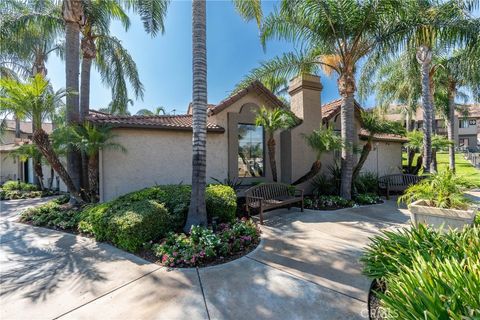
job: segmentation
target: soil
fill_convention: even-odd
[[[385,292],[386,288],[385,283],[379,280],[375,279],[372,283],[369,292],[368,298],[368,302],[369,318],[372,320],[383,320],[384,318],[382,317],[384,312],[381,306],[380,299],[377,297],[376,292]]]

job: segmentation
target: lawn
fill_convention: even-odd
[[[480,187],[480,170],[473,167],[469,161],[465,159],[462,153],[456,153],[455,157],[456,161],[456,171],[458,175],[463,177],[477,187]],[[449,166],[448,152],[437,152],[438,169],[441,170]],[[404,152],[403,159],[403,164],[406,165],[406,155]],[[414,165],[416,162],[417,154],[414,160]]]

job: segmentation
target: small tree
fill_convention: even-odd
[[[304,136],[306,142],[316,153],[316,160],[312,165],[310,171],[308,172],[293,183],[293,185],[297,185],[307,181],[313,178],[320,172],[322,164],[320,160],[323,153],[336,150],[341,150],[342,145],[342,141],[340,136],[334,132],[333,127],[321,127],[317,130],[315,130],[310,134]]]
[[[353,171],[353,181],[355,181],[359,174],[364,164],[367,159],[369,154],[372,149],[372,140],[376,134],[404,134],[404,129],[402,128],[400,123],[389,121],[382,119],[376,112],[370,111],[364,111],[361,113],[362,127],[368,131],[367,143],[363,146],[359,160]]]
[[[293,114],[288,111],[283,109],[277,108],[270,110],[263,107],[258,110],[257,115],[255,121],[256,126],[262,126],[264,129],[267,136],[267,144],[269,159],[273,181],[277,182],[277,170],[275,152],[276,146],[276,142],[274,138],[275,133],[280,130],[285,130],[291,128],[296,125],[296,120]]]
[[[23,144],[16,149],[9,153],[9,157],[14,158],[14,159],[18,158],[20,162],[25,162],[29,159],[36,159],[40,161],[34,161],[33,169],[38,179],[40,186],[41,191],[45,189],[43,182],[43,174],[42,165],[41,161],[42,155],[36,145],[32,144]]]

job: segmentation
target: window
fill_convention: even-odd
[[[238,177],[259,177],[264,175],[264,135],[262,127],[258,127],[252,124],[238,124]]]
[[[460,120],[459,123],[459,128],[468,128],[469,126],[469,121],[466,119],[462,119],[464,120]]]
[[[476,125],[476,119],[473,119],[469,120],[469,125],[473,126]]]

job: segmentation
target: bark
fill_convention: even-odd
[[[454,141],[454,133],[455,111],[455,101],[454,101],[456,93],[456,83],[450,78],[448,89],[448,101],[449,105],[448,106],[447,129],[448,140]],[[455,145],[453,144],[449,146],[449,167],[454,173],[456,169],[455,160]]]
[[[54,171],[53,167],[50,167],[50,178],[48,188],[50,190],[52,190],[53,186],[54,176]]]
[[[354,158],[353,155],[353,146],[355,139],[354,108],[354,101],[355,83],[353,71],[351,71],[344,74],[339,78],[338,83],[340,95],[342,96],[341,111],[341,135],[343,146],[342,145],[341,174],[341,181],[340,196],[348,200],[351,200],[351,193],[353,169]]]
[[[193,88],[192,111],[193,130],[192,147],[192,189],[190,205],[186,223],[184,227],[184,232],[189,232],[192,225],[207,225],[207,220],[206,205],[205,200],[206,178],[206,141],[207,137],[206,132],[207,106],[207,66],[206,43],[206,4],[205,0],[193,0],[192,5],[192,33],[193,67]]]
[[[63,0],[63,17],[65,21],[65,30],[66,34],[65,49],[66,87],[70,94],[66,97],[67,119],[67,124],[75,126],[79,124],[79,74],[80,62],[79,41],[80,27],[83,23],[83,9],[81,1]],[[70,149],[67,153],[67,170],[70,177],[77,190],[80,190],[81,168],[81,160],[80,153]]]
[[[90,188],[90,200],[93,202],[98,202],[99,197],[98,186],[99,177],[98,170],[98,154],[97,154],[90,156],[88,159],[88,176]]]
[[[414,156],[415,154],[414,150],[411,148],[407,147],[407,160],[408,158],[407,167],[407,172],[410,173],[412,172],[413,168],[412,168]],[[411,115],[409,111],[407,111],[406,116],[406,130],[407,132],[411,132],[412,131],[411,124]]]
[[[431,129],[432,135],[436,134],[437,132],[437,124],[435,112],[436,112],[434,101],[433,97],[435,89],[434,84],[434,78],[435,70],[436,69],[432,68],[429,73],[429,86],[430,84],[429,98],[431,106]],[[437,172],[437,150],[432,148],[432,158],[430,171],[433,172]]]
[[[424,172],[426,173],[430,172],[432,157],[431,134],[432,136],[432,107],[430,99],[430,81],[429,77],[431,57],[432,55],[431,51],[428,47],[424,46],[420,46],[417,52],[417,60],[421,66],[422,99],[423,113],[423,129],[424,133],[423,144],[424,148],[423,153],[424,157],[423,162]]]
[[[416,166],[413,171],[412,173],[416,175],[418,175],[419,172],[422,167],[423,163],[423,154],[420,154],[418,158],[417,157],[417,162]]]
[[[272,179],[275,182],[277,182],[277,170],[275,154],[276,144],[273,134],[271,134],[268,139],[267,144],[270,166],[271,167]]]
[[[312,165],[310,170],[304,175],[294,182],[293,181],[292,185],[298,185],[302,183],[306,182],[313,178],[320,172],[321,168],[322,165],[320,160],[316,160]]]
[[[37,178],[38,185],[42,191],[45,189],[44,184],[43,178],[44,178],[41,161],[38,156],[31,160],[33,160],[33,166],[35,174]]]
[[[15,117],[15,138],[20,138],[21,136],[20,123],[20,119],[17,117]]]
[[[360,158],[358,162],[353,171],[352,178],[352,182],[354,182],[360,173],[362,168],[368,157],[368,156],[372,149],[372,145],[371,140],[370,138],[364,146],[363,146]]]
[[[55,153],[50,143],[48,135],[42,128],[37,129],[33,135],[33,140],[39,149],[42,154],[46,159],[65,184],[71,196],[75,201],[79,203],[84,203],[80,194],[73,181]]]
[[[89,114],[90,96],[90,90],[91,68],[93,59],[96,57],[96,47],[93,36],[86,36],[81,39],[82,59],[81,71],[80,90],[80,124],[84,123]],[[85,152],[81,152],[81,187],[85,190],[87,194],[92,194],[95,192],[89,189],[89,160],[87,155]]]

